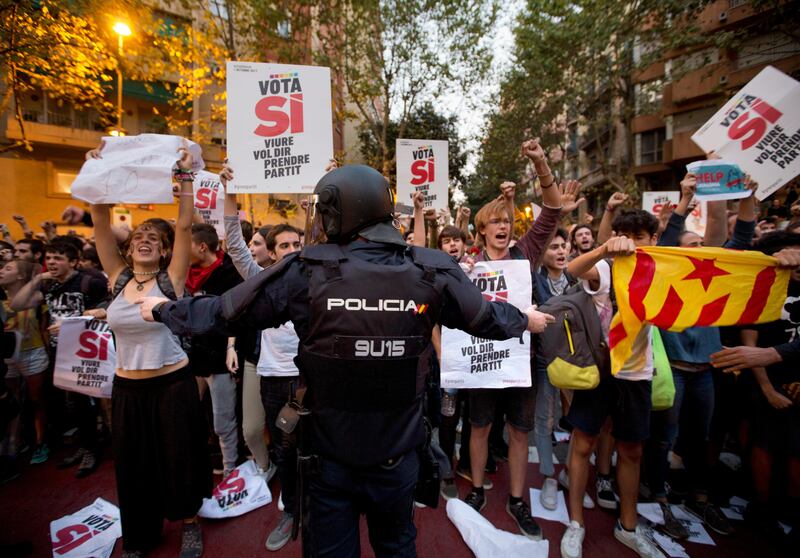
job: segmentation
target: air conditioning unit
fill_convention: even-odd
[[[724,85],[728,83],[728,77],[727,75],[723,75],[719,77],[719,83],[720,85]]]
[[[727,21],[728,17],[727,11],[723,11],[719,14],[718,18],[720,22],[724,22]]]

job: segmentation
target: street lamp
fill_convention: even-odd
[[[117,95],[117,125],[116,130],[111,131],[111,135],[118,136],[124,135],[122,124],[122,116],[123,114],[122,101],[123,79],[121,67],[121,63],[123,55],[123,38],[131,35],[132,31],[128,25],[122,22],[116,22],[112,28],[118,35],[118,59],[117,76],[118,80]]]

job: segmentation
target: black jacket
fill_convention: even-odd
[[[229,373],[226,367],[227,335],[213,334],[200,334],[191,336],[191,347],[189,354],[191,368],[194,375],[206,377],[212,374]],[[224,253],[222,264],[212,272],[195,296],[203,294],[220,295],[242,282],[242,278],[238,273],[230,257]]]

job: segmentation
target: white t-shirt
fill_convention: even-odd
[[[616,376],[619,379],[635,381],[642,380],[652,380],[654,367],[653,363],[652,340],[651,328],[650,324],[644,324],[634,341],[632,355],[625,363]],[[599,275],[599,285],[596,290],[592,290],[588,280],[582,281],[583,288],[593,299],[600,319],[604,337],[607,342],[613,312],[610,293],[611,285],[611,269],[609,263],[605,260],[601,260],[594,266]]]
[[[299,375],[299,371],[294,362],[294,356],[298,353],[299,339],[291,321],[278,327],[262,330],[260,353],[256,371],[259,376],[276,377],[290,377]]]

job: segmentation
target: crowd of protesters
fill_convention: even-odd
[[[157,545],[164,518],[183,521],[182,557],[202,554],[202,535],[196,515],[203,498],[242,461],[252,458],[267,484],[277,476],[284,510],[268,536],[266,548],[276,552],[291,539],[297,454],[293,439],[275,426],[279,411],[297,389],[299,372],[294,362],[299,341],[291,324],[237,338],[209,335],[185,340],[140,317],[137,300],[143,296],[181,297],[223,293],[303,247],[303,231],[287,223],[263,227],[240,220],[235,194],[225,195],[225,239],[193,213],[190,154],[183,152],[174,176],[179,209],[174,221],[152,218],[129,228],[111,227],[109,206],[68,207],[60,218],[69,225],[90,225],[91,235],[60,234],[53,222],[43,224],[44,234],[34,234],[23,216],[15,216],[20,235],[4,226],[0,249],[0,281],[6,333],[14,340],[4,365],[5,387],[2,393],[2,482],[12,482],[27,467],[48,462],[54,449],[75,444],[58,468],[74,467],[79,480],[97,470],[106,443],[112,443],[126,554],[135,557]],[[767,538],[795,540],[800,528],[800,315],[800,272],[794,269],[781,320],[763,325],[660,332],[675,384],[675,400],[669,409],[652,410],[651,386],[654,370],[652,337],[645,332],[621,371],[592,390],[563,391],[550,384],[540,348],[533,342],[530,388],[443,390],[438,385],[439,361],[432,360],[426,407],[442,457],[442,498],[460,498],[480,513],[490,499],[495,471],[508,467],[508,512],[526,537],[539,540],[543,535],[526,502],[530,433],[539,459],[541,507],[556,509],[559,484],[568,492],[569,524],[560,542],[562,557],[579,558],[587,536],[583,511],[597,506],[618,514],[613,536],[645,558],[664,555],[638,525],[636,503],[658,502],[664,518],[663,532],[678,541],[690,537],[684,524],[674,517],[670,504],[682,504],[716,535],[736,536],[733,522],[720,510],[734,493],[750,500],[744,517]],[[535,173],[541,211],[533,221],[514,206],[520,196],[512,182],[502,183],[498,196],[473,214],[465,206],[451,212],[424,210],[422,195],[413,197],[414,216],[397,216],[408,244],[442,250],[459,261],[466,272],[480,260],[529,260],[537,306],[581,288],[592,297],[607,341],[614,305],[611,271],[614,256],[632,254],[638,246],[719,246],[776,255],[784,265],[797,265],[795,250],[800,249],[800,199],[792,184],[760,207],[752,196],[737,202],[710,202],[703,236],[684,228],[694,205],[695,177],[689,173],[680,183],[680,203],[663,205],[659,216],[637,208],[624,192],[613,193],[602,208],[586,208],[578,181],[558,180],[537,140],[521,146]],[[52,381],[60,321],[85,314],[108,321],[117,342],[117,368],[112,402],[54,388]],[[163,470],[170,481],[161,507],[149,505],[146,470]],[[555,470],[555,432],[571,433],[566,467]],[[468,480],[470,490],[459,492],[455,476]],[[738,365],[755,355],[763,355],[757,366]],[[435,330],[432,343],[441,354],[441,334]],[[232,168],[221,171],[223,185],[232,178]],[[742,464],[736,471],[729,466],[731,454]],[[788,537],[779,528],[779,521],[792,528]],[[208,431],[217,450],[209,453]],[[221,455],[214,465],[210,453]]]

